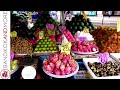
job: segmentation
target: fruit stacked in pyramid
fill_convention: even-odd
[[[52,24],[56,25],[56,24],[55,20],[51,17],[50,16],[49,12],[48,11],[44,12],[43,14],[41,14],[40,18],[39,16],[35,24],[31,29],[30,31],[32,31],[28,34],[31,34],[35,32],[37,31],[35,30],[45,30],[47,22],[48,23]]]
[[[95,27],[94,26],[91,22],[89,18],[88,17],[86,21],[83,16],[84,15],[75,15],[75,17],[73,17],[71,21],[68,21],[67,19],[66,24],[67,29],[69,29],[72,34],[74,34],[78,31],[83,31],[84,28],[88,28],[90,30],[88,31],[94,30]]]
[[[100,27],[96,27],[98,28],[90,33],[93,35],[93,36],[96,43],[98,47],[100,52],[104,52],[115,53],[119,52],[118,53],[120,52],[120,43],[119,45],[120,41],[120,38],[119,40],[120,36],[120,32],[117,32],[117,29],[112,27],[106,26],[98,26]]]
[[[58,48],[55,41],[52,40],[48,37],[44,37],[46,38],[41,39],[36,46],[34,50],[34,53],[49,52],[59,51],[58,50]]]

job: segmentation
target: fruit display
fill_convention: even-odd
[[[82,52],[80,53],[84,52],[89,53],[90,52],[94,52],[98,51],[98,48],[94,42],[83,42],[77,41],[77,42],[73,44],[71,48],[72,48],[72,51]]]
[[[17,69],[19,65],[19,61],[18,60],[14,60],[10,62],[10,72],[11,72],[16,69]]]
[[[58,48],[55,41],[51,40],[49,37],[45,37],[39,41],[34,50],[34,53],[49,52],[59,51],[58,50]]]
[[[42,13],[40,17],[39,16],[35,24],[31,29],[30,31],[31,31],[30,35],[36,31],[37,30],[45,30],[46,26],[47,23],[54,24],[56,26],[57,23],[55,21],[52,17],[50,17],[49,11],[45,11],[47,12]]]
[[[100,26],[98,27],[93,31],[91,33],[93,36],[97,46],[98,46],[100,52],[104,52],[115,53],[119,53],[120,52],[120,48],[119,39],[120,32],[117,32],[117,29],[112,27],[106,26]]]
[[[68,54],[62,53],[55,53],[53,54],[49,57],[49,58],[44,60],[43,63],[43,68],[48,72],[52,74],[60,76],[65,75],[71,74],[71,73],[75,72],[75,71],[77,67],[77,63],[76,62],[70,54],[66,55]]]
[[[66,20],[66,25],[67,29],[69,29],[72,34],[74,34],[78,31],[83,31],[84,28],[88,28],[89,30],[90,31],[95,29],[94,25],[92,24],[89,18],[88,17],[86,21],[83,16],[84,15],[75,15],[75,17],[73,17],[71,21]]]
[[[69,30],[66,29],[66,26],[60,26],[58,28],[60,31],[60,33],[57,37],[57,42],[62,42],[62,33],[64,29],[64,35],[67,39],[69,42],[74,42],[75,40],[75,39]],[[63,29],[61,28],[63,27]]]
[[[102,63],[96,62],[92,63],[88,62],[88,65],[89,67],[97,77],[103,77],[112,76],[116,76],[120,75],[120,63],[118,62],[112,62],[110,61],[104,64],[100,64]]]
[[[21,37],[11,37],[11,51],[13,51],[15,55],[16,54],[25,54],[32,55],[32,51],[33,51],[32,45],[28,40]]]

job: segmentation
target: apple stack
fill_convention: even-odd
[[[90,33],[93,35],[93,36],[96,43],[98,47],[100,52],[104,52],[115,53],[120,52],[120,39],[119,41],[120,36],[120,32],[117,32],[117,29],[112,27],[106,26],[98,26],[100,27],[96,27],[98,28]]]

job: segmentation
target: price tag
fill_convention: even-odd
[[[101,62],[99,63],[106,64],[104,63],[108,62],[109,57],[109,53],[107,51],[106,53],[102,53],[98,54],[98,60]]]
[[[120,32],[120,17],[117,21],[117,32]]]
[[[68,43],[64,42],[63,42],[61,46],[61,52],[63,52],[67,54],[70,54],[71,46],[71,42],[66,42]]]
[[[87,17],[84,11],[82,11],[82,14],[87,21]]]
[[[86,37],[80,37],[78,38],[80,42],[87,42],[88,41]]]

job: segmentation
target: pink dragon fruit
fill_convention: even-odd
[[[51,73],[52,73],[53,70],[52,69],[49,64],[48,66],[47,64],[46,69],[47,71]]]
[[[61,75],[66,75],[65,71],[61,71]]]
[[[49,63],[51,68],[54,69],[55,66],[54,63]]]
[[[59,71],[61,70],[55,69],[54,71],[55,75],[60,75],[61,72]]]
[[[66,65],[67,63],[67,59],[65,58],[61,60],[63,61],[62,62]]]
[[[62,59],[64,54],[62,53],[59,54],[59,59]]]
[[[56,63],[56,68],[59,68],[61,64],[61,60],[58,60]]]
[[[48,61],[46,58],[43,62],[43,65],[47,65]]]
[[[76,67],[72,65],[71,68],[71,72],[74,72],[76,69]]]
[[[68,63],[65,69],[66,74],[70,74],[71,70],[71,67],[69,65]]]
[[[58,61],[58,57],[52,59],[52,63],[56,63]]]
[[[61,71],[64,71],[65,67],[66,66],[62,63],[60,67]]]

